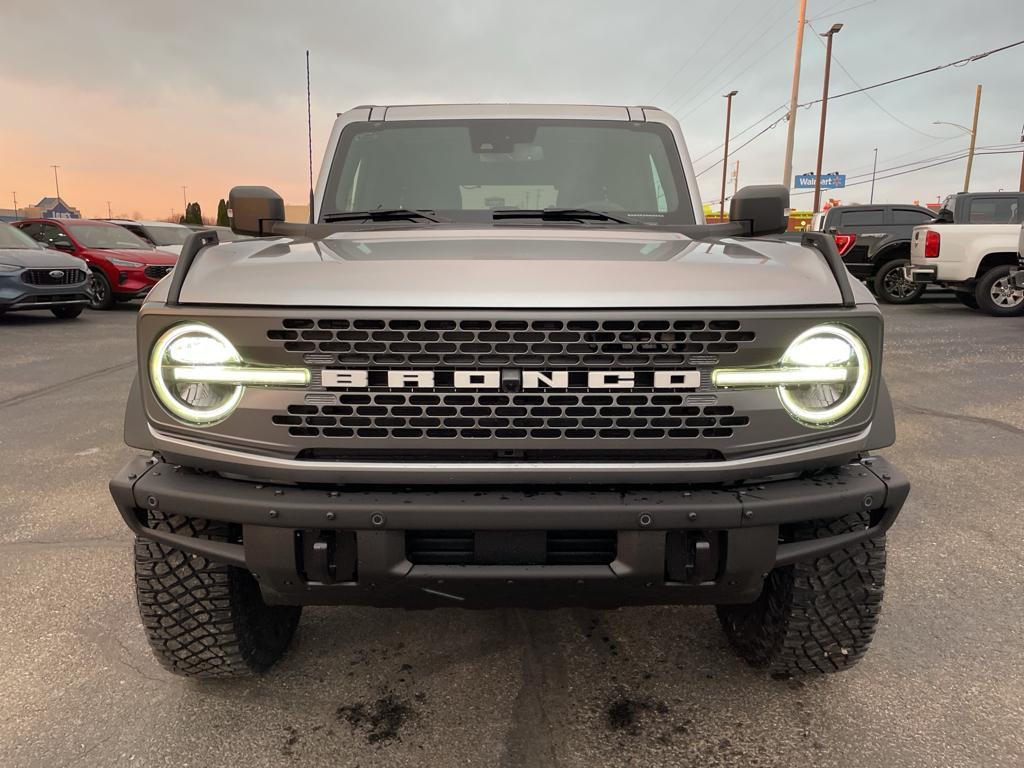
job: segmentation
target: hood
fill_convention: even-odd
[[[175,265],[178,256],[160,250],[148,249],[93,249],[84,249],[90,256],[101,259],[110,256],[137,262],[141,265]]]
[[[11,248],[0,248],[0,264],[8,264],[20,267],[37,269],[42,268],[67,269],[87,269],[85,262],[81,259],[63,252],[51,249]]]
[[[322,240],[268,238],[228,243],[204,250],[191,267],[180,297],[185,303],[291,306],[485,308],[615,308],[840,305],[840,291],[822,255],[793,242],[747,239],[694,240],[678,233],[603,229],[508,227],[488,229],[414,229],[334,233]]]

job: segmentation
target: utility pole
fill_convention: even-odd
[[[183,204],[186,211],[187,211],[188,204],[187,199],[186,193],[187,189],[187,186],[183,186],[181,187],[183,194]]]
[[[14,204],[14,214],[15,218],[18,218],[18,204],[16,195],[16,191],[12,191],[13,200]]]
[[[1022,152],[1021,169],[1021,174],[1019,188],[1019,192],[1024,192],[1024,152]],[[1024,125],[1022,125],[1020,142],[1024,145]]]
[[[873,205],[873,200],[875,184],[875,179],[877,167],[877,157],[878,149],[877,146],[874,150],[874,157],[872,175],[870,197],[869,203]]]
[[[789,189],[792,184],[792,165],[795,137],[796,114],[798,99],[804,28],[806,23],[806,6],[807,0],[800,0],[799,15],[797,24],[796,41],[790,103],[788,115],[787,140],[783,176],[783,184]]]
[[[727,108],[723,165],[720,204],[720,222],[724,221],[724,205],[728,168],[728,157],[732,99],[739,92],[734,90],[723,96],[727,99]]]
[[[971,132],[970,130],[971,138],[968,158],[964,185],[963,192],[968,192],[976,144],[977,128],[982,91],[982,85],[978,84],[976,90],[976,97]]]
[[[823,155],[827,108],[833,36],[841,30],[844,25],[837,23],[832,26],[829,31],[823,34],[827,39],[822,102],[815,181],[813,208],[814,213],[819,211],[821,187],[821,174]]]
[[[60,167],[59,165],[52,165],[49,167],[53,168],[54,172],[56,192],[57,200],[60,201],[59,184],[58,174],[57,172]]]
[[[738,179],[739,167],[740,161],[736,159],[732,176],[733,178],[733,196],[735,196],[738,191]]]
[[[108,209],[108,218],[113,218],[112,216],[111,209],[111,205],[110,200],[106,201]]]

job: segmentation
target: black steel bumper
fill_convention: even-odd
[[[110,483],[111,493],[126,523],[138,536],[250,570],[258,578],[268,603],[491,607],[502,605],[548,606],[571,605],[602,606],[684,603],[714,604],[751,601],[760,593],[763,578],[772,568],[815,557],[884,532],[895,520],[909,492],[909,481],[882,458],[872,457],[808,477],[729,487],[654,487],[640,490],[563,487],[536,491],[446,488],[361,489],[352,487],[316,488],[260,484],[208,475],[140,456],[132,460]],[[553,531],[613,531],[614,555],[606,564],[521,564],[514,549],[525,533]],[[486,564],[426,564],[409,561],[409,531],[467,531],[498,546],[497,557]],[[239,536],[232,542],[177,535],[149,527],[147,509],[234,523]],[[870,527],[837,536],[789,541],[789,524],[841,516],[869,509]],[[511,541],[511,557],[501,549],[501,541]]]

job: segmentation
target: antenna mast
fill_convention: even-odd
[[[311,107],[310,72],[309,49],[306,54],[307,94],[307,122],[308,144],[309,180],[309,224],[314,223],[314,197],[313,174],[312,145]]]

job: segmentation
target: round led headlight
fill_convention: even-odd
[[[150,356],[150,377],[154,391],[162,405],[175,416],[184,421],[195,424],[212,424],[225,418],[236,408],[244,390],[244,386],[224,375],[226,371],[241,366],[242,360],[232,344],[218,331],[201,323],[190,323],[173,327],[162,335],[154,346]]]
[[[866,346],[859,336],[844,327],[836,325],[820,325],[803,332],[791,344],[780,362],[780,369],[794,372],[793,381],[779,385],[778,396],[786,409],[795,419],[811,425],[829,425],[846,417],[861,403],[868,389],[870,378],[870,357]]]

